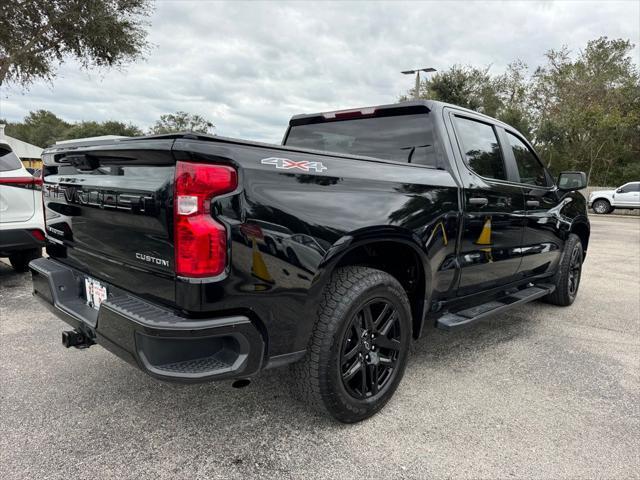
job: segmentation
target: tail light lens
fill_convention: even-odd
[[[16,186],[25,186],[25,187],[41,185],[41,177],[0,177],[0,184]]]
[[[45,236],[42,230],[36,229],[32,230],[31,231],[31,235],[37,240],[41,242],[44,242],[45,240]]]
[[[227,262],[226,230],[223,225],[215,221],[211,215],[211,199],[216,196],[233,191],[237,186],[237,172],[230,166],[178,162],[176,166],[175,181],[174,230],[175,258],[175,270],[178,275],[189,277],[204,277],[220,275],[224,270]]]

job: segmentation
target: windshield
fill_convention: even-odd
[[[437,166],[434,146],[433,127],[429,114],[404,115],[364,118],[292,126],[285,144],[289,146],[346,154],[367,156],[390,160],[419,164],[433,167]]]

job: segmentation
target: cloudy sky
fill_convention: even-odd
[[[443,70],[454,64],[491,65],[495,74],[517,57],[534,67],[543,62],[544,51],[565,45],[577,52],[588,40],[603,36],[627,38],[640,44],[640,1],[559,2],[550,3],[534,2],[335,2],[196,2],[158,0],[151,21],[149,40],[155,45],[146,60],[119,71],[81,71],[73,61],[62,65],[53,84],[37,83],[27,92],[6,89],[0,92],[0,116],[16,122],[31,110],[47,108],[68,121],[116,119],[134,123],[146,129],[162,114],[182,110],[205,116],[216,124],[218,134],[279,143],[290,115],[392,102],[413,85],[413,79],[398,72],[415,67],[430,66]],[[638,62],[639,48],[633,52]]]

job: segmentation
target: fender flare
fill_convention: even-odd
[[[423,330],[425,318],[429,310],[429,301],[431,297],[433,271],[429,260],[425,251],[422,247],[419,237],[411,231],[401,227],[387,226],[369,227],[351,232],[342,236],[329,248],[320,264],[312,282],[307,303],[309,314],[312,309],[316,305],[320,295],[330,280],[333,273],[343,258],[351,252],[364,246],[377,243],[396,243],[405,245],[411,248],[420,260],[420,264],[424,289],[420,292],[422,303],[419,309],[419,318],[413,318],[414,335],[416,339]]]

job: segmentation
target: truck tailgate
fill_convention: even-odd
[[[172,304],[175,296],[172,200],[175,162],[171,153],[172,140],[149,140],[142,142],[125,142],[121,145],[78,147],[65,151],[54,151],[45,155],[43,190],[47,236],[52,243],[49,249],[50,256],[96,278],[109,282],[116,278],[119,286],[144,297],[151,297],[163,303]]]

